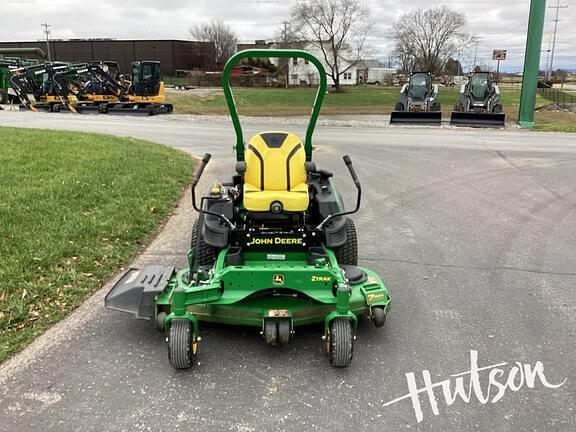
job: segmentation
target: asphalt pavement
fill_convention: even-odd
[[[359,117],[352,120],[329,119],[320,123],[316,136],[315,164],[336,173],[335,182],[351,207],[355,190],[340,156],[350,154],[363,185],[363,205],[355,219],[359,234],[361,264],[379,272],[391,292],[393,303],[385,328],[377,329],[367,322],[361,322],[351,367],[339,371],[330,367],[321,346],[321,326],[299,328],[291,345],[280,348],[266,346],[255,329],[201,324],[202,341],[197,366],[186,372],[171,369],[163,336],[149,323],[102,307],[107,285],[72,314],[0,367],[0,431],[312,431],[576,431],[576,135],[535,133],[513,129],[500,131],[441,128],[388,127],[379,118]],[[232,172],[234,135],[230,122],[224,117],[165,116],[141,117],[0,112],[0,125],[91,131],[144,138],[198,155],[208,151],[214,155],[204,175],[205,183],[215,176]],[[162,262],[183,266],[194,216],[186,196],[160,234],[133,266]],[[287,129],[305,136],[303,119],[246,119],[247,136],[256,131]]]

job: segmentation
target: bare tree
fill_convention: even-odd
[[[213,21],[209,23],[198,24],[191,28],[189,32],[192,38],[199,41],[211,42],[214,43],[215,49],[215,62],[218,67],[222,67],[229,58],[236,52],[237,38],[230,26],[227,25],[221,21]]]
[[[425,10],[419,9],[403,15],[398,22],[394,24],[392,31],[396,44],[396,55],[402,67],[408,67],[412,70],[417,69],[428,71],[435,75],[439,74],[443,69],[448,59],[470,40],[470,36],[464,31],[466,19],[464,14],[443,6],[434,8]]]
[[[412,52],[407,51],[407,46],[401,44],[397,44],[394,51],[394,54],[399,65],[399,69],[403,74],[407,74],[415,68],[415,58]]]
[[[313,44],[320,50],[324,62],[327,67],[327,74],[333,81],[336,89],[340,89],[340,77],[363,59],[367,52],[367,40],[374,32],[374,23],[371,17],[371,10],[365,7],[357,0],[311,0],[307,2],[296,3],[291,12],[292,29],[297,33],[299,39]]]

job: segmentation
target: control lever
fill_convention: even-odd
[[[353,214],[359,210],[361,202],[361,185],[358,178],[353,166],[351,159],[348,154],[342,157],[346,165],[354,182],[357,189],[357,200],[355,209],[351,211],[337,213],[329,215],[318,225],[315,229],[319,230],[328,222],[334,218],[337,217]]]
[[[211,153],[206,153],[203,157],[201,161],[200,165],[194,177],[193,176],[191,191],[192,205],[195,210],[200,213],[210,215],[218,218],[226,223],[230,228],[234,229],[236,228],[235,224],[228,219],[224,214],[215,213],[208,210],[204,210],[198,207],[196,203],[195,189],[201,177],[206,166],[211,158]]]
[[[198,183],[201,177],[206,166],[210,160],[211,159],[211,155],[210,153],[206,153],[203,157],[201,161],[201,163],[198,170],[197,170],[196,174],[193,179],[192,186],[195,187]]]

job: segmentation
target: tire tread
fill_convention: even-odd
[[[331,341],[330,362],[333,367],[344,368],[349,366],[353,357],[353,333],[352,324],[350,320],[346,318],[335,318],[330,325],[331,333]]]
[[[339,265],[352,265],[356,266],[358,263],[358,243],[357,234],[354,222],[350,219],[347,219],[345,227],[347,240],[345,244],[338,248],[334,250],[337,260]]]

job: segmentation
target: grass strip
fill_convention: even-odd
[[[0,362],[17,351],[50,326],[66,316],[140,250],[150,236],[168,216],[190,178],[193,162],[189,156],[168,147],[130,138],[121,138],[104,135],[9,128],[0,128]]]

